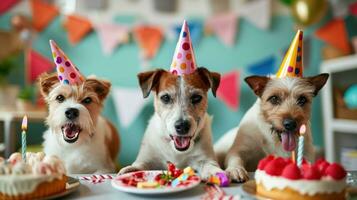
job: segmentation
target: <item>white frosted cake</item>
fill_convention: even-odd
[[[33,199],[44,197],[64,191],[65,189],[67,179],[64,165],[58,157],[54,156],[47,156],[42,152],[38,153],[26,153],[26,162],[23,161],[20,153],[13,153],[7,161],[0,157],[0,199],[18,200]]]
[[[257,169],[255,173],[256,187],[256,191],[258,195],[269,198],[280,200],[286,199],[303,200],[334,200],[345,199],[346,181],[346,172],[342,166],[336,163],[331,163],[331,164],[324,160],[318,160],[315,164],[302,163],[301,169],[289,159],[285,159],[280,157],[268,156],[260,161]]]

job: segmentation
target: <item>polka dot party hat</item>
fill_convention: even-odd
[[[278,72],[275,76],[279,78],[286,77],[302,77],[303,75],[302,50],[303,51],[302,46],[303,48],[303,32],[300,30],[298,30],[295,37],[290,46],[285,56]]]
[[[57,45],[53,40],[50,40],[50,44],[52,52],[52,55],[55,63],[59,81],[63,84],[81,84],[84,80],[84,78],[80,73],[78,69],[68,58],[64,53]]]
[[[194,72],[196,68],[196,63],[190,35],[189,28],[186,21],[184,21],[182,27],[177,44],[173,58],[171,66],[170,72],[177,75],[190,74]]]

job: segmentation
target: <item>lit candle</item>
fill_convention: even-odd
[[[306,131],[306,125],[304,124],[300,127],[299,134],[300,132],[298,147],[297,164],[300,167],[302,163],[303,158],[304,144],[304,135]]]
[[[26,139],[26,134],[28,119],[27,121],[27,117],[26,114],[23,118],[22,123],[22,127],[21,125],[22,131],[22,159],[25,163],[26,161],[26,146],[27,148]]]

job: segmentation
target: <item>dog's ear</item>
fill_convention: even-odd
[[[211,72],[205,68],[204,67],[200,67],[196,69],[196,70],[204,82],[205,83],[209,84],[208,87],[211,88],[213,96],[216,97],[216,92],[219,86],[220,82],[221,75],[220,74],[215,72]]]
[[[58,78],[56,73],[49,74],[47,73],[42,73],[38,78],[38,86],[40,89],[41,94],[45,97],[48,95],[54,85],[59,82]]]
[[[320,90],[325,84],[327,81],[329,77],[329,74],[325,73],[321,73],[323,74],[320,74],[316,76],[311,77],[307,77],[308,82],[310,82],[315,88],[313,95],[316,96]]]
[[[157,69],[157,70],[145,72],[140,73],[137,75],[138,79],[143,95],[144,98],[148,97],[152,89],[153,90],[157,85],[162,75],[165,71],[166,70],[161,69]]]
[[[247,77],[244,80],[254,92],[257,96],[261,97],[266,86],[266,85],[270,79],[270,78],[263,76],[258,76],[255,75]]]
[[[111,87],[111,83],[109,81],[96,79],[97,78],[88,78],[85,80],[84,87],[86,87],[91,88],[98,96],[98,97],[101,101],[105,99],[109,93]]]

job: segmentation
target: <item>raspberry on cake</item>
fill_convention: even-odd
[[[329,163],[325,160],[321,159],[312,164],[305,162],[299,167],[289,159],[284,159],[280,157],[275,157],[270,155],[259,162],[258,167],[255,173],[256,187],[256,191],[258,195],[269,198],[280,200],[290,199],[299,200],[334,200],[345,199],[346,183],[346,171],[342,166],[336,163]]]
[[[59,193],[65,190],[67,178],[65,169],[63,164],[59,158],[55,156],[45,156],[44,152],[36,153],[28,153],[26,155],[26,162],[23,161],[20,153],[15,153],[10,156],[8,160],[0,158],[0,199],[15,200],[36,199],[45,197],[54,194]]]

